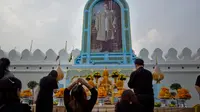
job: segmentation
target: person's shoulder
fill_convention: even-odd
[[[138,71],[136,70],[132,72],[131,71],[131,75],[136,73]]]
[[[147,69],[144,68],[143,70],[147,73],[152,74],[152,72]]]
[[[10,78],[11,77],[15,77],[13,73],[9,71],[6,71],[6,72],[3,78],[2,79]]]
[[[48,78],[49,77],[45,76],[40,79],[40,84],[43,83],[47,82]]]
[[[47,76],[45,76],[40,79],[40,80],[44,80],[47,79]]]

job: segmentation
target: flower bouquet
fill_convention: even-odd
[[[32,93],[30,89],[26,90],[25,90],[20,93],[21,98],[25,98],[33,96],[32,95]]]
[[[171,97],[171,95],[169,89],[166,87],[162,87],[159,93],[159,96],[157,96],[161,99],[170,99]]]
[[[102,86],[98,88],[98,97],[101,98],[105,98],[107,96],[107,92],[105,88]]]
[[[168,88],[166,87],[162,87],[159,93],[158,99],[159,97],[162,103],[162,107],[164,107],[168,105],[168,100],[171,99],[171,94]]]
[[[107,96],[107,92],[105,88],[103,86],[99,86],[101,87],[98,87],[98,101],[99,105],[103,105]]]
[[[187,100],[191,99],[191,95],[187,89],[183,88],[180,89],[179,90],[178,88],[176,97],[178,104],[179,105],[177,106],[186,107],[186,100]]]
[[[93,77],[94,77],[96,81],[96,85],[98,82],[98,80],[101,76],[102,75],[98,72],[94,72]]]
[[[64,106],[64,98],[63,100],[64,95],[64,91],[65,89],[64,88],[60,88],[55,94],[56,99],[57,97],[58,102],[58,106]]]
[[[64,91],[65,89],[64,88],[61,88],[55,93],[55,97],[58,98],[63,98],[64,96]]]
[[[25,90],[20,93],[20,96],[22,100],[22,104],[23,103],[29,104],[32,96],[32,93],[30,89],[26,90]]]
[[[120,73],[117,71],[113,71],[111,77],[114,78],[114,82],[116,83],[117,81],[118,76],[119,78]]]
[[[118,80],[115,85],[116,86],[118,90],[123,88],[124,87],[124,83],[123,80]]]

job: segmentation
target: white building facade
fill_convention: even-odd
[[[145,62],[145,66],[148,70],[152,71],[155,65],[156,59],[158,60],[158,63],[161,70],[164,73],[165,77],[163,81],[162,80],[163,85],[168,86],[168,87],[173,83],[180,83],[182,86],[190,91],[192,96],[192,99],[188,101],[188,105],[191,106],[200,102],[199,97],[195,89],[195,82],[198,75],[200,75],[200,48],[196,53],[192,53],[192,52],[189,48],[185,48],[180,52],[178,53],[176,49],[172,48],[168,50],[167,54],[164,55],[162,50],[158,48],[150,55],[147,49],[142,49],[139,54],[138,57],[142,58]],[[51,49],[49,49],[46,53],[40,52],[42,51],[38,49],[33,52],[33,53],[26,49],[21,53],[17,52],[16,50],[12,50],[8,53],[7,53],[0,49],[0,58],[5,57],[9,58],[11,61],[11,65],[10,69],[15,75],[18,78],[22,81],[23,85],[23,89],[27,89],[27,83],[30,81],[35,81],[39,82],[40,78],[47,75],[52,69],[56,69],[58,64],[58,60],[60,60],[60,62],[62,69],[64,73],[71,68],[73,68],[73,59],[72,61],[72,62],[68,62],[68,57],[69,59],[70,54],[65,51],[64,49],[60,50],[58,54],[56,53]],[[74,60],[80,53],[81,52],[77,49],[72,51],[73,58]],[[64,78],[63,80],[59,82],[62,83],[66,86],[65,82],[66,82]]]

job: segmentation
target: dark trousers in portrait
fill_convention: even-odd
[[[104,51],[112,52],[113,51],[112,48],[112,40],[108,40],[106,41],[102,41],[102,48],[101,52],[106,52]]]
[[[139,94],[138,96],[137,94],[137,97],[141,105],[142,104],[145,108],[144,107],[145,111],[146,112],[154,112],[154,96],[152,95],[143,95]]]
[[[112,52],[113,51],[112,44],[112,38],[111,40],[112,36],[112,31],[107,31],[105,32],[106,36],[105,34],[106,38],[105,36],[105,41],[103,41],[101,42],[102,46],[102,50],[99,52],[106,52],[104,51]]]

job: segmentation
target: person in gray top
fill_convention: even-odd
[[[8,69],[10,65],[10,60],[6,58],[1,58],[0,61],[0,79],[2,79],[10,77],[14,77],[13,73],[8,70],[10,69]]]

